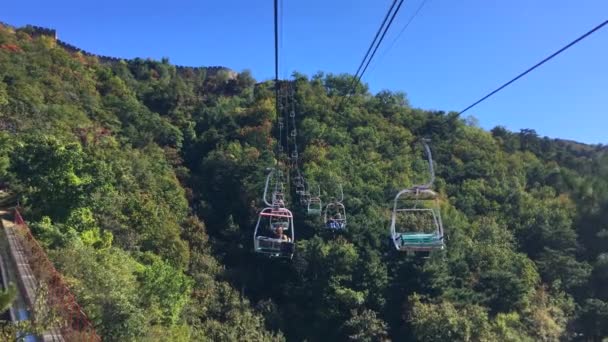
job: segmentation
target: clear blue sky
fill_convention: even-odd
[[[608,0],[428,0],[422,11],[388,53],[381,47],[377,61],[363,78],[373,92],[385,89],[405,91],[413,107],[459,111],[525,69],[608,18]],[[221,65],[240,71],[248,68],[258,80],[271,78],[273,73],[272,0],[173,1],[131,0],[78,1],[74,0],[30,1],[3,2],[0,20],[19,26],[29,23],[58,29],[59,38],[94,53],[129,58],[135,57],[168,58],[175,64],[198,66]],[[539,134],[591,143],[608,143],[608,26],[469,112],[487,129],[501,124],[514,131],[524,128],[534,128]],[[295,70],[311,75],[319,71],[331,73],[354,73],[391,0],[283,0],[282,75],[287,77]],[[385,49],[423,0],[407,0],[384,43]]]

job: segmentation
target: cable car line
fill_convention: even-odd
[[[378,39],[392,11],[398,0],[394,0],[391,6],[387,12],[383,20],[370,45],[355,74],[355,79],[357,78],[363,66],[368,58]],[[351,84],[351,88],[355,85],[355,81],[353,79],[353,84]]]
[[[355,89],[357,83],[361,82],[361,78],[362,78],[377,52],[379,47],[391,26],[397,15],[401,6],[405,0],[400,0],[396,9],[392,13],[388,22],[384,28],[384,30],[373,51],[366,63],[365,63],[365,59],[361,62],[365,64],[365,66],[359,75],[359,70],[357,70],[357,73],[353,79],[350,89],[345,100],[342,100],[339,107],[337,108],[341,108]],[[392,5],[387,13],[387,17],[391,12],[393,7]],[[386,16],[385,19],[382,23],[383,25],[386,20]],[[382,30],[383,26],[380,26],[380,30]],[[394,5],[397,0],[395,0]]]
[[[394,0],[387,12],[370,45],[365,55],[352,79],[351,83],[348,88],[349,89],[345,96],[350,95],[354,89],[356,85],[356,81],[360,72],[368,57],[376,43],[378,38],[380,35],[394,7],[397,3],[398,0]],[[345,99],[343,99],[338,107],[341,108],[345,101]]]
[[[367,62],[366,66],[365,67],[359,76],[357,82],[361,82],[360,81],[363,75],[369,66],[378,49],[390,27],[401,7],[404,2],[404,0],[400,0],[400,1],[390,20],[383,33],[371,56]]]
[[[292,182],[300,199],[300,204],[304,204],[308,214],[321,216],[326,228],[335,231],[346,230],[346,211],[343,204],[344,194],[340,183],[340,198],[330,198],[329,203],[324,207],[321,201],[321,187],[317,184],[316,197],[310,193],[310,187],[300,169],[296,122],[295,83],[279,79],[279,48],[283,38],[279,30],[279,24],[283,22],[281,1],[281,17],[279,22],[279,0],[274,0],[274,11],[275,105],[278,129],[278,144],[275,167],[269,169],[262,198],[266,207],[259,211],[253,237],[254,251],[271,257],[292,258],[295,250],[295,236],[294,215],[287,207],[285,195],[289,193],[289,187]],[[397,251],[405,252],[409,255],[420,253],[431,253],[445,248],[443,223],[441,218],[440,197],[433,189],[435,175],[431,150],[426,140],[421,139],[429,166],[430,180],[424,184],[411,186],[400,191],[394,196],[391,220],[389,228],[392,244]],[[347,91],[340,104],[339,108],[347,101],[369,67],[391,27],[405,0],[393,0],[393,1],[356,72]],[[525,71],[458,113],[460,115],[487,99],[608,24],[607,20]],[[423,1],[384,53],[383,56],[390,50],[422,9],[428,0]],[[328,190],[324,185],[324,194]],[[273,194],[268,198],[270,190]]]
[[[560,49],[525,71],[514,78],[480,99],[464,109],[458,113],[458,117],[459,116],[470,109],[474,107],[485,100],[508,86],[532,71],[576,44],[608,24],[608,19],[594,28]]]
[[[274,34],[275,70],[275,96],[276,102],[277,118],[279,114],[278,108],[279,88],[279,47],[279,38],[278,15],[278,0],[274,0]]]
[[[266,207],[259,212],[253,235],[254,252],[271,257],[292,258],[295,246],[295,230],[292,212],[286,208],[285,189],[281,167],[280,159],[283,158],[282,147],[283,126],[289,123],[280,115],[285,112],[286,105],[280,95],[285,93],[281,90],[283,83],[279,83],[279,45],[278,0],[274,0],[274,37],[275,59],[275,106],[278,130],[276,157],[276,164],[274,168],[270,168],[266,179],[262,198]],[[267,200],[269,189],[272,189],[271,199]],[[290,148],[287,142],[286,147]]]
[[[281,139],[282,131],[280,113],[280,96],[279,73],[279,39],[278,6],[278,0],[274,0],[274,14],[273,12],[274,20],[274,67],[275,75],[274,79],[275,93],[275,108],[277,119],[277,126],[279,126],[279,130],[278,145],[276,153],[276,167],[280,166],[279,165],[279,161],[281,153]]]
[[[400,38],[420,12],[427,2],[429,0],[423,0],[412,16],[409,19],[398,34],[394,40],[390,43],[388,47],[382,54],[378,59],[378,63],[384,58]],[[377,62],[372,69],[376,69],[374,68],[378,65]]]

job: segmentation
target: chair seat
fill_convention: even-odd
[[[401,233],[398,238],[402,245],[428,245],[443,244],[443,238],[437,234],[431,233]]]
[[[290,241],[281,240],[262,236],[257,236],[256,241],[255,252],[263,253],[276,257],[290,257],[293,255],[295,247],[294,243]]]

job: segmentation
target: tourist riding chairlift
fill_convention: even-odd
[[[344,197],[342,185],[340,185],[340,193],[341,195],[340,200],[335,199],[326,205],[324,212],[324,217],[325,227],[332,230],[342,230],[346,229],[347,220],[346,219],[346,212],[345,207],[342,202]]]
[[[299,198],[301,204],[307,204],[309,195],[307,190],[306,189],[306,182],[304,178],[300,173],[298,169],[296,175],[292,179],[293,184],[295,188],[295,192],[296,194]]]
[[[275,186],[271,198],[271,202],[267,200],[268,189],[275,172],[281,172],[274,169],[269,172],[267,177],[263,197],[264,202],[267,206],[259,214],[254,233],[254,248],[255,252],[272,257],[292,258],[294,253],[295,233],[293,218],[293,214],[285,206],[285,201],[280,180],[275,180]]]
[[[308,206],[309,201],[311,197],[310,192],[306,189],[299,197],[299,199],[300,205],[304,206]]]
[[[438,194],[432,190],[433,183],[435,178],[431,151],[425,140],[421,140],[429,163],[430,181],[426,184],[418,185],[402,190],[395,195],[390,228],[391,238],[396,250],[405,252],[409,255],[413,255],[417,253],[429,253],[436,250],[440,250],[444,248],[444,234],[438,201]]]
[[[306,190],[305,182],[303,177],[300,175],[296,175],[293,180],[294,185],[296,190],[295,190],[297,195],[302,196],[305,194]]]
[[[307,188],[307,183],[305,179],[301,174],[299,169],[296,168],[296,175],[291,178],[293,186],[294,186],[296,195],[297,195],[300,205],[307,206],[310,198],[310,194]]]
[[[321,215],[322,211],[323,208],[321,199],[320,186],[317,186],[318,189],[317,196],[310,196],[307,203],[307,211],[308,215]]]

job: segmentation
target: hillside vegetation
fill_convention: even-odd
[[[336,194],[342,184],[349,217],[348,231],[341,235],[324,231],[321,219],[304,215],[306,210],[290,201],[296,216],[297,248],[293,260],[270,260],[253,254],[252,235],[268,166],[274,165],[275,129],[274,86],[271,82],[257,83],[249,73],[205,75],[204,69],[179,71],[168,62],[137,59],[104,65],[94,57],[65,52],[50,36],[33,38],[23,31],[0,27],[0,179],[20,196],[26,220],[70,285],[101,336],[108,341],[188,341],[192,340],[295,341],[518,341],[599,340],[608,335],[608,156],[604,147],[538,137],[532,129],[514,133],[498,127],[488,133],[454,114],[412,108],[403,94],[387,91],[372,95],[362,83],[339,112],[335,110],[344,99],[352,79],[349,75],[293,75],[302,166],[309,183],[319,184],[325,199]],[[388,224],[392,198],[398,190],[426,179],[425,162],[415,139],[430,137],[435,163],[448,248],[425,259],[411,258],[392,250],[388,242]]]

